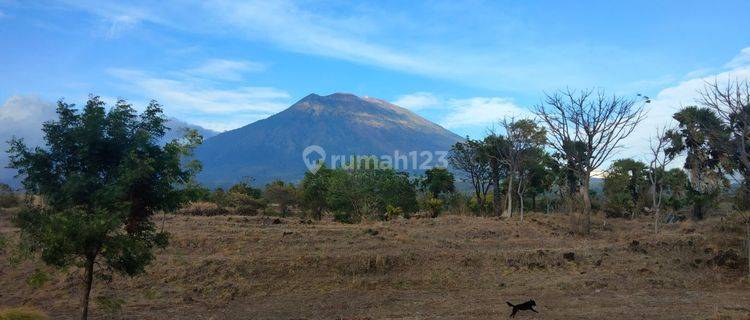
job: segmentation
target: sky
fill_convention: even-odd
[[[616,157],[643,156],[648,138],[681,106],[693,104],[696,92],[706,80],[750,79],[750,1],[380,1],[362,2],[340,1],[26,1],[0,0],[0,123],[6,130],[36,128],[58,99],[81,104],[91,92],[110,102],[122,97],[141,107],[153,98],[162,103],[168,116],[219,131],[234,129],[277,113],[310,93],[326,94],[341,92],[380,98],[410,109],[460,135],[480,138],[504,116],[524,117],[547,93],[566,88],[594,88],[621,95],[643,94],[652,97],[648,117]]]

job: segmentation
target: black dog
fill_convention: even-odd
[[[534,300],[529,300],[529,301],[516,305],[511,304],[510,302],[506,302],[509,306],[513,308],[511,313],[510,316],[511,318],[515,317],[515,316],[519,310],[523,311],[524,310],[530,310],[534,312],[538,313],[537,311],[532,308],[537,305],[536,304]]]

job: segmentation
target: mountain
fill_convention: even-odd
[[[302,153],[310,146],[319,146],[325,153],[324,161],[329,168],[336,155],[349,158],[353,155],[393,156],[397,153],[405,156],[400,158],[398,168],[407,171],[422,171],[416,165],[424,163],[435,164],[461,137],[405,109],[383,100],[342,93],[337,93],[326,96],[310,94],[280,113],[237,129],[221,133],[207,140],[196,151],[196,158],[202,162],[203,170],[198,179],[209,186],[226,186],[249,176],[261,184],[277,179],[292,181],[299,180],[307,169]],[[319,149],[315,149],[306,160],[313,163],[320,157]]]
[[[186,130],[191,129],[196,130],[204,139],[208,139],[220,133],[219,132],[209,129],[174,118],[168,118],[165,124],[166,127],[170,128],[162,138],[162,142],[165,143],[171,141],[175,139],[179,139],[183,137]]]

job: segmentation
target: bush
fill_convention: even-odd
[[[385,219],[388,220],[392,220],[398,217],[403,217],[408,219],[409,218],[405,216],[404,211],[401,207],[395,207],[389,204],[386,208],[386,212]]]
[[[336,221],[342,223],[355,223],[354,218],[350,213],[344,212],[334,212],[334,221]]]
[[[7,309],[0,310],[0,320],[48,320],[49,318],[47,315],[40,311],[26,307],[19,308],[15,308]]]
[[[242,205],[237,207],[234,209],[234,214],[238,215],[247,216],[253,216],[257,215],[261,213],[261,209],[260,211],[258,207],[246,205]]]
[[[435,218],[439,216],[439,215],[442,211],[444,202],[440,199],[436,198],[429,198],[425,203],[425,209],[427,209],[430,213],[432,218]]]
[[[17,195],[15,195],[10,187],[6,184],[0,183],[0,208],[8,208],[18,206],[20,202]]]
[[[208,202],[193,202],[180,209],[176,212],[177,214],[197,216],[208,216],[225,215],[229,213],[227,209],[223,208],[218,205],[214,203]]]

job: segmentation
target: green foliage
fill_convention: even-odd
[[[327,196],[329,192],[330,183],[331,183],[332,170],[322,165],[315,173],[308,171],[300,183],[299,190],[300,201],[303,208],[311,213],[312,217],[317,220],[321,219],[323,214],[328,208]]]
[[[26,283],[31,287],[35,289],[41,288],[46,283],[51,280],[50,276],[47,273],[40,269],[36,269],[32,275],[28,278],[26,279]]]
[[[334,212],[334,221],[336,221],[342,223],[354,223],[356,222],[353,216],[350,212]]]
[[[273,203],[278,205],[281,211],[281,216],[288,216],[290,206],[294,205],[298,202],[297,191],[293,184],[277,180],[266,185],[263,195],[264,199],[269,203]]]
[[[361,166],[351,170],[336,169],[331,171],[328,181],[326,196],[326,205],[332,212],[340,214],[346,212],[351,216],[351,221],[359,221],[363,218],[370,216],[380,219],[385,217],[387,205],[402,208],[407,214],[416,211],[417,207],[415,183],[410,180],[408,174],[389,169],[377,168],[373,166]]]
[[[670,145],[665,151],[668,155],[673,157],[684,153],[686,157],[684,167],[690,174],[688,195],[690,202],[693,206],[693,218],[702,220],[705,207],[712,205],[722,186],[728,186],[728,182],[722,171],[723,167],[731,166],[731,160],[723,146],[729,143],[729,131],[713,110],[706,108],[701,108],[689,105],[673,115],[674,119],[678,121],[678,127],[667,132],[666,136],[670,141]]]
[[[391,205],[386,206],[386,210],[385,219],[387,220],[391,220],[395,219],[399,217],[403,217],[407,219],[410,218],[405,213],[403,209],[399,207],[395,207]]]
[[[445,168],[435,167],[425,171],[425,178],[421,182],[421,187],[432,194],[437,197],[441,197],[451,193],[455,192],[454,177],[452,173]]]
[[[679,211],[688,204],[687,195],[689,187],[689,180],[687,174],[681,169],[674,168],[665,172],[662,182],[664,186],[664,202],[667,207],[674,211]]]
[[[92,272],[96,259],[103,270],[110,270],[131,276],[141,273],[154,257],[152,248],[167,246],[167,234],[156,229],[150,217],[155,211],[176,209],[184,199],[180,187],[191,183],[200,165],[195,161],[184,163],[183,157],[191,155],[192,151],[203,139],[192,130],[182,141],[175,140],[161,147],[159,141],[167,129],[160,105],[152,101],[140,115],[129,104],[120,99],[109,111],[98,97],[92,96],[80,112],[70,104],[59,101],[57,109],[58,120],[43,124],[43,129],[46,148],[29,149],[21,140],[15,139],[10,142],[10,167],[16,169],[24,178],[22,182],[27,192],[43,196],[44,206],[28,206],[17,215],[15,222],[21,231],[21,242],[40,254],[43,261],[53,266],[87,265],[87,273]]]
[[[261,198],[262,193],[262,189],[252,187],[250,183],[250,179],[236,184],[229,188],[227,192],[232,193],[242,194],[252,198],[257,198],[255,199]]]
[[[186,203],[190,202],[209,201],[212,195],[211,191],[207,188],[200,185],[196,183],[191,183],[184,187],[181,191],[183,198],[181,202]]]
[[[647,179],[647,165],[641,162],[631,159],[622,159],[614,162],[607,171],[604,181],[603,192],[606,200],[604,209],[609,216],[620,217],[628,215],[632,217],[636,215],[646,204],[649,185]]]
[[[425,203],[425,209],[429,211],[430,213],[432,218],[437,218],[440,214],[442,212],[444,203],[442,199],[436,198],[429,198]]]

